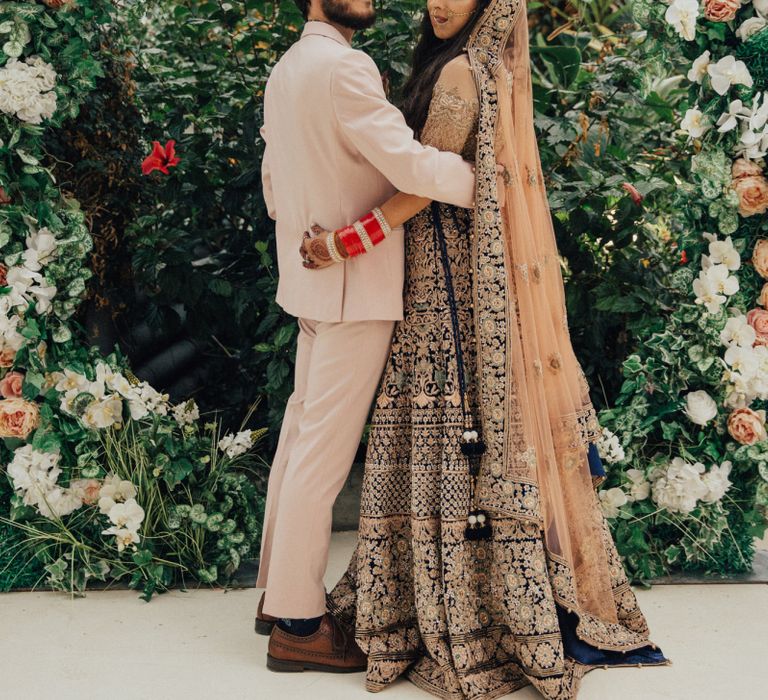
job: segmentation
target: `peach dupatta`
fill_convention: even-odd
[[[568,327],[563,280],[535,135],[525,0],[492,0],[469,40],[467,50],[478,87],[480,110],[476,164],[477,182],[473,262],[476,341],[478,352],[478,384],[481,392],[479,425],[486,448],[481,462],[475,506],[500,515],[512,515],[541,523],[549,560],[561,574],[552,578],[555,598],[568,609],[614,624],[618,620],[604,540],[604,521],[595,492],[588,459],[588,445],[600,436],[600,427],[589,396],[589,387],[573,350]],[[505,166],[504,178],[497,178],[496,162]]]

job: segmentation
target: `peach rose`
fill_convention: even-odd
[[[22,387],[24,376],[22,373],[13,371],[6,374],[6,375],[0,382],[0,394],[5,398],[22,397]]]
[[[728,432],[739,443],[745,445],[752,445],[768,438],[765,427],[765,411],[756,412],[748,408],[738,408],[733,411],[728,420]]]
[[[747,321],[755,330],[757,337],[754,345],[768,345],[768,310],[756,308],[749,311],[747,315]]]
[[[70,489],[76,492],[85,505],[92,505],[98,502],[102,485],[101,481],[94,479],[79,479],[71,481],[70,485]]]
[[[768,181],[758,166],[746,159],[738,159],[732,165],[732,186],[739,198],[739,213],[744,217],[765,213],[768,209]]]
[[[768,283],[765,283],[761,291],[761,293],[758,299],[758,304],[768,309]]]
[[[16,351],[10,348],[6,348],[0,351],[0,367],[7,368],[12,367],[16,356]]]
[[[4,264],[0,263],[0,286],[7,286],[7,268]]]
[[[764,279],[768,279],[768,239],[762,239],[757,242],[753,251],[752,262],[757,273]]]
[[[16,437],[24,439],[39,425],[40,419],[39,410],[37,404],[20,398],[9,398],[0,401],[0,437]]]
[[[741,0],[705,0],[704,5],[704,14],[707,19],[714,22],[727,22],[734,19],[741,4]]]

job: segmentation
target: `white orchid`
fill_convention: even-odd
[[[119,552],[123,551],[130,546],[135,550],[137,546],[134,546],[140,542],[140,537],[137,531],[113,526],[102,531],[102,534],[109,534],[115,536]]]
[[[698,425],[705,426],[717,416],[718,412],[717,404],[705,390],[689,392],[686,396],[686,404],[685,413],[692,422]]]
[[[753,326],[748,323],[746,315],[740,313],[729,318],[720,334],[721,343],[726,346],[734,344],[748,348],[752,348],[756,339],[756,332]]]
[[[740,99],[736,99],[729,103],[728,111],[723,113],[716,122],[718,132],[725,133],[735,128],[738,124],[739,119],[746,120],[750,114],[750,110],[746,108]]]
[[[732,344],[727,349],[724,356],[724,360],[733,371],[738,372],[743,376],[748,377],[755,374],[759,366],[759,359],[753,347],[745,347],[740,345]]]
[[[117,474],[112,474],[105,478],[99,493],[99,498],[98,505],[102,514],[108,514],[116,503],[120,503],[136,497],[137,493],[136,488],[131,481],[121,479]]]
[[[692,41],[695,37],[696,21],[700,10],[698,0],[674,0],[665,13],[665,20],[674,27],[679,36],[688,41]]]
[[[124,527],[131,530],[137,530],[143,521],[145,516],[145,511],[134,498],[130,498],[122,503],[115,503],[110,509],[107,515],[111,522],[118,527]]]
[[[695,303],[705,305],[709,314],[717,314],[722,306],[727,301],[727,297],[735,294],[739,289],[739,282],[737,277],[730,275],[727,267],[722,264],[713,264],[701,271],[698,278],[693,281],[693,290],[696,296]]]
[[[707,267],[711,264],[724,264],[728,270],[733,271],[740,269],[741,265],[741,256],[733,244],[732,237],[728,236],[724,241],[716,240],[712,240],[709,245],[709,256],[702,256],[707,259],[702,261],[703,265]]]
[[[27,249],[23,252],[24,265],[27,269],[38,272],[55,257],[57,249],[57,242],[56,237],[52,234],[48,228],[44,227],[37,231],[29,234],[26,238]]]
[[[727,55],[715,63],[710,63],[707,69],[713,89],[720,95],[725,95],[732,85],[740,84],[750,87],[753,85],[753,80],[744,61],[738,60],[732,55]]]
[[[703,79],[707,74],[707,69],[711,60],[711,54],[709,50],[705,50],[693,63],[687,75],[688,80],[692,82],[701,83]]]
[[[607,490],[600,491],[599,498],[601,507],[606,518],[614,518],[618,516],[620,511],[620,507],[624,505],[628,502],[628,498],[625,492],[620,488],[615,487]]]
[[[114,425],[118,425],[122,424],[122,414],[123,404],[121,398],[116,395],[111,395],[106,397],[98,398],[91,402],[85,409],[81,416],[82,423],[91,429],[103,429]]]
[[[699,138],[711,128],[711,124],[708,117],[703,114],[697,107],[687,109],[679,127],[686,132],[690,136],[694,138]]]
[[[752,160],[758,160],[768,155],[768,128],[764,128],[761,132],[755,132],[747,127],[742,133],[739,142],[734,150],[735,156],[746,158]]]

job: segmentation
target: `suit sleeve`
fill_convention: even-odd
[[[468,208],[474,205],[475,178],[470,165],[455,153],[442,152],[430,146],[424,146],[414,139],[414,134],[397,108],[388,101],[384,91],[380,74],[373,60],[361,51],[350,52],[334,67],[331,84],[333,106],[342,131],[364,157],[400,191]]]
[[[262,176],[263,196],[266,204],[268,216],[276,221],[276,216],[270,166],[269,160],[270,156],[270,148],[267,142],[265,134],[265,127],[261,126],[260,133],[265,144],[265,149],[262,162]]]

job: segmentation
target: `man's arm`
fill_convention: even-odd
[[[265,127],[261,126],[260,133],[265,144],[265,149],[262,162],[262,174],[263,196],[266,204],[268,216],[274,220],[276,219],[276,214],[274,206],[274,200],[271,177],[271,172],[269,162],[269,156],[270,150],[266,140],[265,131]]]
[[[343,131],[364,157],[400,191],[426,198],[445,202],[468,208],[474,205],[475,177],[470,165],[455,153],[441,152],[432,147],[422,145],[416,141],[401,112],[387,100],[378,70],[373,60],[361,51],[348,53],[334,68],[331,84],[333,107]]]

